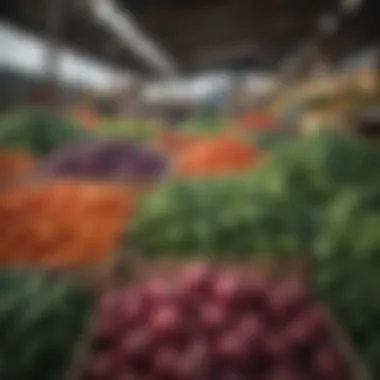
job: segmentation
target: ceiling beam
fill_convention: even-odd
[[[129,13],[125,10],[119,9],[112,0],[93,0],[91,9],[98,20],[107,25],[132,52],[142,59],[154,70],[163,75],[175,75],[177,72],[177,67],[173,60],[154,43],[152,39],[145,35]]]
[[[164,48],[187,70],[200,70],[204,67],[218,66],[237,61],[276,63],[285,51],[296,45],[300,39],[312,35],[318,19],[325,11],[337,8],[340,0],[317,0],[309,4],[303,0],[229,0],[213,2],[180,1],[174,5],[164,0],[142,0],[137,7],[137,2],[132,9],[137,20],[150,34],[155,36]],[[229,46],[239,46],[245,43],[258,45],[254,50],[230,49]],[[132,0],[118,0],[126,8]]]

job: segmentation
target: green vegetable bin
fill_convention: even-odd
[[[126,272],[120,272],[120,267],[125,269],[127,259],[115,253],[107,260],[88,267],[80,267],[58,270],[53,270],[45,268],[0,268],[0,298],[1,302],[0,325],[0,379],[23,380],[27,378],[31,380],[56,380],[71,379],[79,373],[80,359],[84,354],[92,328],[93,319],[98,298],[108,288],[113,286],[120,281],[126,281]]]

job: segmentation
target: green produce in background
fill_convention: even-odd
[[[79,126],[53,111],[45,109],[23,109],[9,114],[0,118],[0,148],[12,149],[27,152],[37,156],[46,156],[58,148],[81,141],[85,139],[89,139],[91,135]]]
[[[46,273],[17,270],[1,270],[0,275],[0,378],[16,380],[58,380],[63,379],[71,364],[77,342],[83,333],[92,313],[93,300],[91,296],[72,279],[56,278]]]
[[[219,132],[224,126],[222,120],[215,117],[208,117],[197,115],[192,117],[183,123],[180,127],[180,129],[190,133],[198,136],[211,135]]]
[[[141,209],[134,223],[132,234],[132,242],[149,254],[158,257],[164,254],[179,256],[214,255],[219,258],[246,258],[254,253],[263,254],[270,251],[285,254],[303,251],[303,242],[301,235],[306,233],[307,227],[303,221],[307,211],[301,199],[286,199],[276,198],[254,188],[251,183],[238,176],[223,180],[208,180],[177,182],[164,185],[142,203]],[[297,241],[296,236],[301,236]],[[290,214],[289,209],[293,210]]]
[[[336,193],[350,184],[359,182],[376,183],[380,177],[368,162],[380,161],[380,152],[369,149],[360,142],[330,134],[323,134],[299,140],[274,153],[264,164],[251,173],[220,180],[213,179],[200,181],[179,181],[165,185],[145,200],[139,213],[132,234],[138,245],[150,254],[176,252],[177,254],[209,251],[220,255],[228,252],[235,255],[261,253],[270,251],[274,254],[292,251],[313,251],[314,238],[317,234],[325,208]]]
[[[285,131],[273,131],[269,132],[264,132],[252,133],[247,136],[252,143],[257,147],[266,151],[272,151],[280,148],[286,144],[293,141],[294,137],[289,133]]]
[[[157,126],[148,121],[138,120],[132,120],[124,118],[116,118],[112,119],[108,119],[104,120],[97,130],[99,135],[99,136],[108,138],[111,137],[118,137],[140,142],[147,142],[153,140],[156,135],[158,134],[159,130]]]
[[[371,368],[374,380],[380,377],[380,300],[378,292],[380,288],[380,236],[379,232],[380,220],[380,185],[360,188],[354,187],[343,191],[333,199],[326,214],[326,220],[316,243],[316,266],[315,286],[318,293],[331,305],[334,312],[345,328],[350,334],[354,343],[366,364]]]
[[[255,182],[264,191],[276,197],[293,197],[303,199],[307,206],[309,217],[304,220],[308,225],[311,215],[315,221],[309,245],[315,259],[315,286],[318,293],[326,299],[339,320],[350,335],[363,360],[369,367],[375,378],[380,378],[380,304],[378,294],[380,286],[380,153],[379,146],[364,140],[343,136],[330,132],[325,132],[312,137],[302,139],[278,152],[264,165],[256,171],[250,180]]]
[[[378,146],[367,141],[326,131],[312,136],[301,138],[273,152],[272,156],[252,173],[227,179],[177,183],[164,186],[145,200],[134,224],[131,239],[150,256],[174,255],[183,256],[213,254],[219,258],[227,257],[234,258],[269,254],[274,257],[314,253],[315,266],[315,288],[328,302],[352,338],[360,354],[376,377],[380,379],[380,304],[378,294],[380,278],[380,150]]]

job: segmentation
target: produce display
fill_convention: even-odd
[[[146,254],[155,257],[213,256],[219,259],[235,259],[257,256],[271,257],[296,256],[312,253],[315,263],[315,289],[327,299],[339,320],[349,333],[362,357],[376,377],[380,372],[379,328],[378,321],[380,305],[376,297],[380,267],[378,263],[379,242],[377,229],[380,215],[380,171],[380,152],[377,146],[369,142],[328,132],[300,139],[275,152],[251,173],[218,180],[184,181],[168,184],[146,199],[134,221],[131,238]]]
[[[302,213],[307,217],[308,211],[301,199],[293,202],[294,210],[292,214],[287,213],[289,206],[262,191],[256,191],[251,183],[235,176],[227,179],[206,179],[194,181],[173,181],[162,186],[142,202],[134,219],[130,234],[130,240],[150,257],[160,257],[169,255],[173,257],[214,256],[218,258],[243,259],[256,255],[266,255],[270,252],[287,255],[304,252],[303,242],[296,239],[302,232],[305,227],[299,218]]]
[[[221,175],[245,171],[255,166],[260,159],[262,155],[249,144],[235,137],[226,135],[218,136],[203,140],[191,146],[180,155],[176,161],[175,165],[175,169],[180,176],[194,178],[211,175]]]
[[[0,379],[23,380],[27,379],[36,380],[50,380],[63,379],[71,364],[76,344],[87,327],[93,308],[94,301],[92,296],[72,278],[56,278],[51,275],[37,271],[5,270],[0,271],[0,296],[1,302],[0,325]]]
[[[263,150],[268,151],[272,151],[275,149],[280,149],[284,145],[293,141],[295,136],[291,132],[285,131],[271,131],[269,132],[262,132],[250,134],[251,135],[246,138],[253,142],[253,144]]]
[[[380,374],[380,323],[380,304],[377,293],[380,283],[380,269],[378,255],[380,248],[380,242],[377,229],[380,221],[380,187],[372,187],[359,191],[355,188],[348,189],[333,201],[328,211],[325,225],[317,242],[318,246],[318,256],[315,280],[315,286],[320,295],[332,305],[334,311],[346,330],[350,332],[353,341],[362,357],[365,364],[371,369],[373,378],[378,378]]]
[[[273,131],[279,129],[276,121],[272,114],[264,111],[253,111],[248,113],[247,113],[240,117],[237,121],[237,126],[247,131],[256,132],[261,131]]]
[[[160,151],[169,155],[178,154],[182,153],[184,149],[186,149],[193,145],[197,142],[197,139],[194,137],[181,131],[172,131],[168,130],[168,131],[161,132],[153,142],[153,146]]]
[[[172,271],[176,276],[140,277],[138,283],[127,287],[114,278],[120,287],[104,293],[81,380],[174,379],[351,380],[350,372],[337,349],[328,314],[316,301],[311,293],[323,301],[346,332],[373,379],[380,378],[380,305],[376,292],[380,279],[378,227],[380,223],[380,149],[375,143],[326,131],[295,139],[292,135],[295,124],[280,127],[271,115],[254,112],[229,129],[215,119],[199,118],[170,131],[146,121],[108,120],[96,130],[85,130],[51,111],[37,109],[19,111],[0,120],[0,180],[3,187],[0,192],[0,305],[0,379],[64,380],[73,362],[74,346],[88,326],[93,298],[70,280],[61,279],[62,272],[79,270],[83,276],[93,268],[117,265],[117,272],[125,272],[124,259],[142,259],[142,275],[163,267],[196,258],[210,258],[227,270],[221,270],[202,264],[181,271]],[[312,263],[308,288],[296,278],[297,264]],[[50,274],[8,269],[32,267],[53,270]],[[263,275],[268,272],[292,279],[275,283]],[[100,289],[101,278],[90,287]],[[364,375],[354,380],[368,380]],[[141,189],[152,189],[146,195]]]
[[[340,353],[336,348],[326,311],[313,300],[307,287],[300,282],[289,281],[276,283],[260,277],[243,276],[225,271],[218,271],[204,264],[197,264],[186,268],[176,279],[170,281],[158,278],[129,287],[120,288],[105,294],[96,320],[91,347],[83,378],[90,380],[100,380],[132,378],[137,379],[245,379],[285,380],[321,379],[328,380],[351,379]]]
[[[153,183],[159,181],[166,175],[168,168],[168,160],[158,152],[148,148],[126,140],[101,140],[97,141],[86,142],[58,150],[46,159],[38,170],[38,175],[43,178],[58,177],[80,178],[98,180],[109,180],[127,183]]]
[[[153,122],[149,121],[129,119],[124,118],[120,117],[121,118],[108,118],[103,120],[98,126],[96,131],[98,136],[107,138],[117,138],[126,139],[138,142],[147,142],[153,140],[157,135],[159,130]]]
[[[203,136],[212,135],[220,133],[224,126],[223,124],[223,120],[219,118],[215,117],[209,117],[201,115],[196,115],[191,117],[187,120],[181,125],[181,130],[184,130],[185,132],[199,136]]]
[[[56,113],[52,111],[43,109],[26,109],[20,110],[2,117],[0,120],[0,148],[10,149],[14,150],[27,152],[37,157],[46,155],[63,146],[83,140],[89,139],[91,136],[87,131]]]
[[[106,259],[119,242],[122,232],[134,209],[134,195],[123,188],[86,183],[63,181],[56,181],[48,183],[34,184],[11,188],[0,192],[0,266],[15,265],[35,265],[42,264],[47,266],[60,267],[75,265],[93,264]]]
[[[82,106],[77,107],[70,113],[72,118],[82,126],[86,129],[91,130],[97,129],[100,123],[100,118],[96,110],[91,107],[82,105]]]
[[[10,151],[8,150],[0,150],[0,183],[3,184],[11,183],[16,180],[21,179],[25,177],[33,171],[38,161],[28,154]]]

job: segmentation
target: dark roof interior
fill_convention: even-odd
[[[263,70],[277,68],[280,61],[299,46],[301,41],[308,40],[317,42],[323,54],[335,61],[368,44],[378,43],[380,36],[380,0],[365,0],[361,10],[354,15],[342,17],[339,30],[333,35],[325,37],[318,34],[317,25],[319,18],[329,12],[339,13],[339,0],[206,0],[116,0],[119,5],[130,11],[141,28],[166,52],[173,58],[182,73],[191,73],[213,69],[250,69]],[[118,41],[106,27],[98,24],[90,17],[86,17],[74,6],[77,2],[64,0],[66,24],[63,31],[63,41],[84,52],[110,62],[116,66],[144,73],[148,72],[147,66]],[[6,18],[40,33],[46,33],[46,5],[49,0],[15,0],[11,2],[2,2],[0,6],[1,14]]]
[[[291,52],[299,43],[302,39],[312,36],[315,32],[317,17],[337,7],[337,0],[316,0],[312,2],[301,0],[230,0],[219,1],[214,3],[197,1],[177,2],[182,5],[173,5],[174,1],[162,0],[141,1],[133,0],[117,0],[133,13],[140,24],[166,51],[170,52],[175,61],[186,71],[194,71],[219,68],[227,68],[238,69],[246,67],[253,67],[257,69],[265,69],[275,67],[283,56]]]
[[[376,46],[380,49],[380,1],[376,0],[364,0],[364,3],[361,9],[356,13],[343,17],[340,27],[332,37],[328,38],[321,38],[320,43],[326,55],[330,57],[334,61],[341,59],[362,48],[365,48],[369,46]]]

